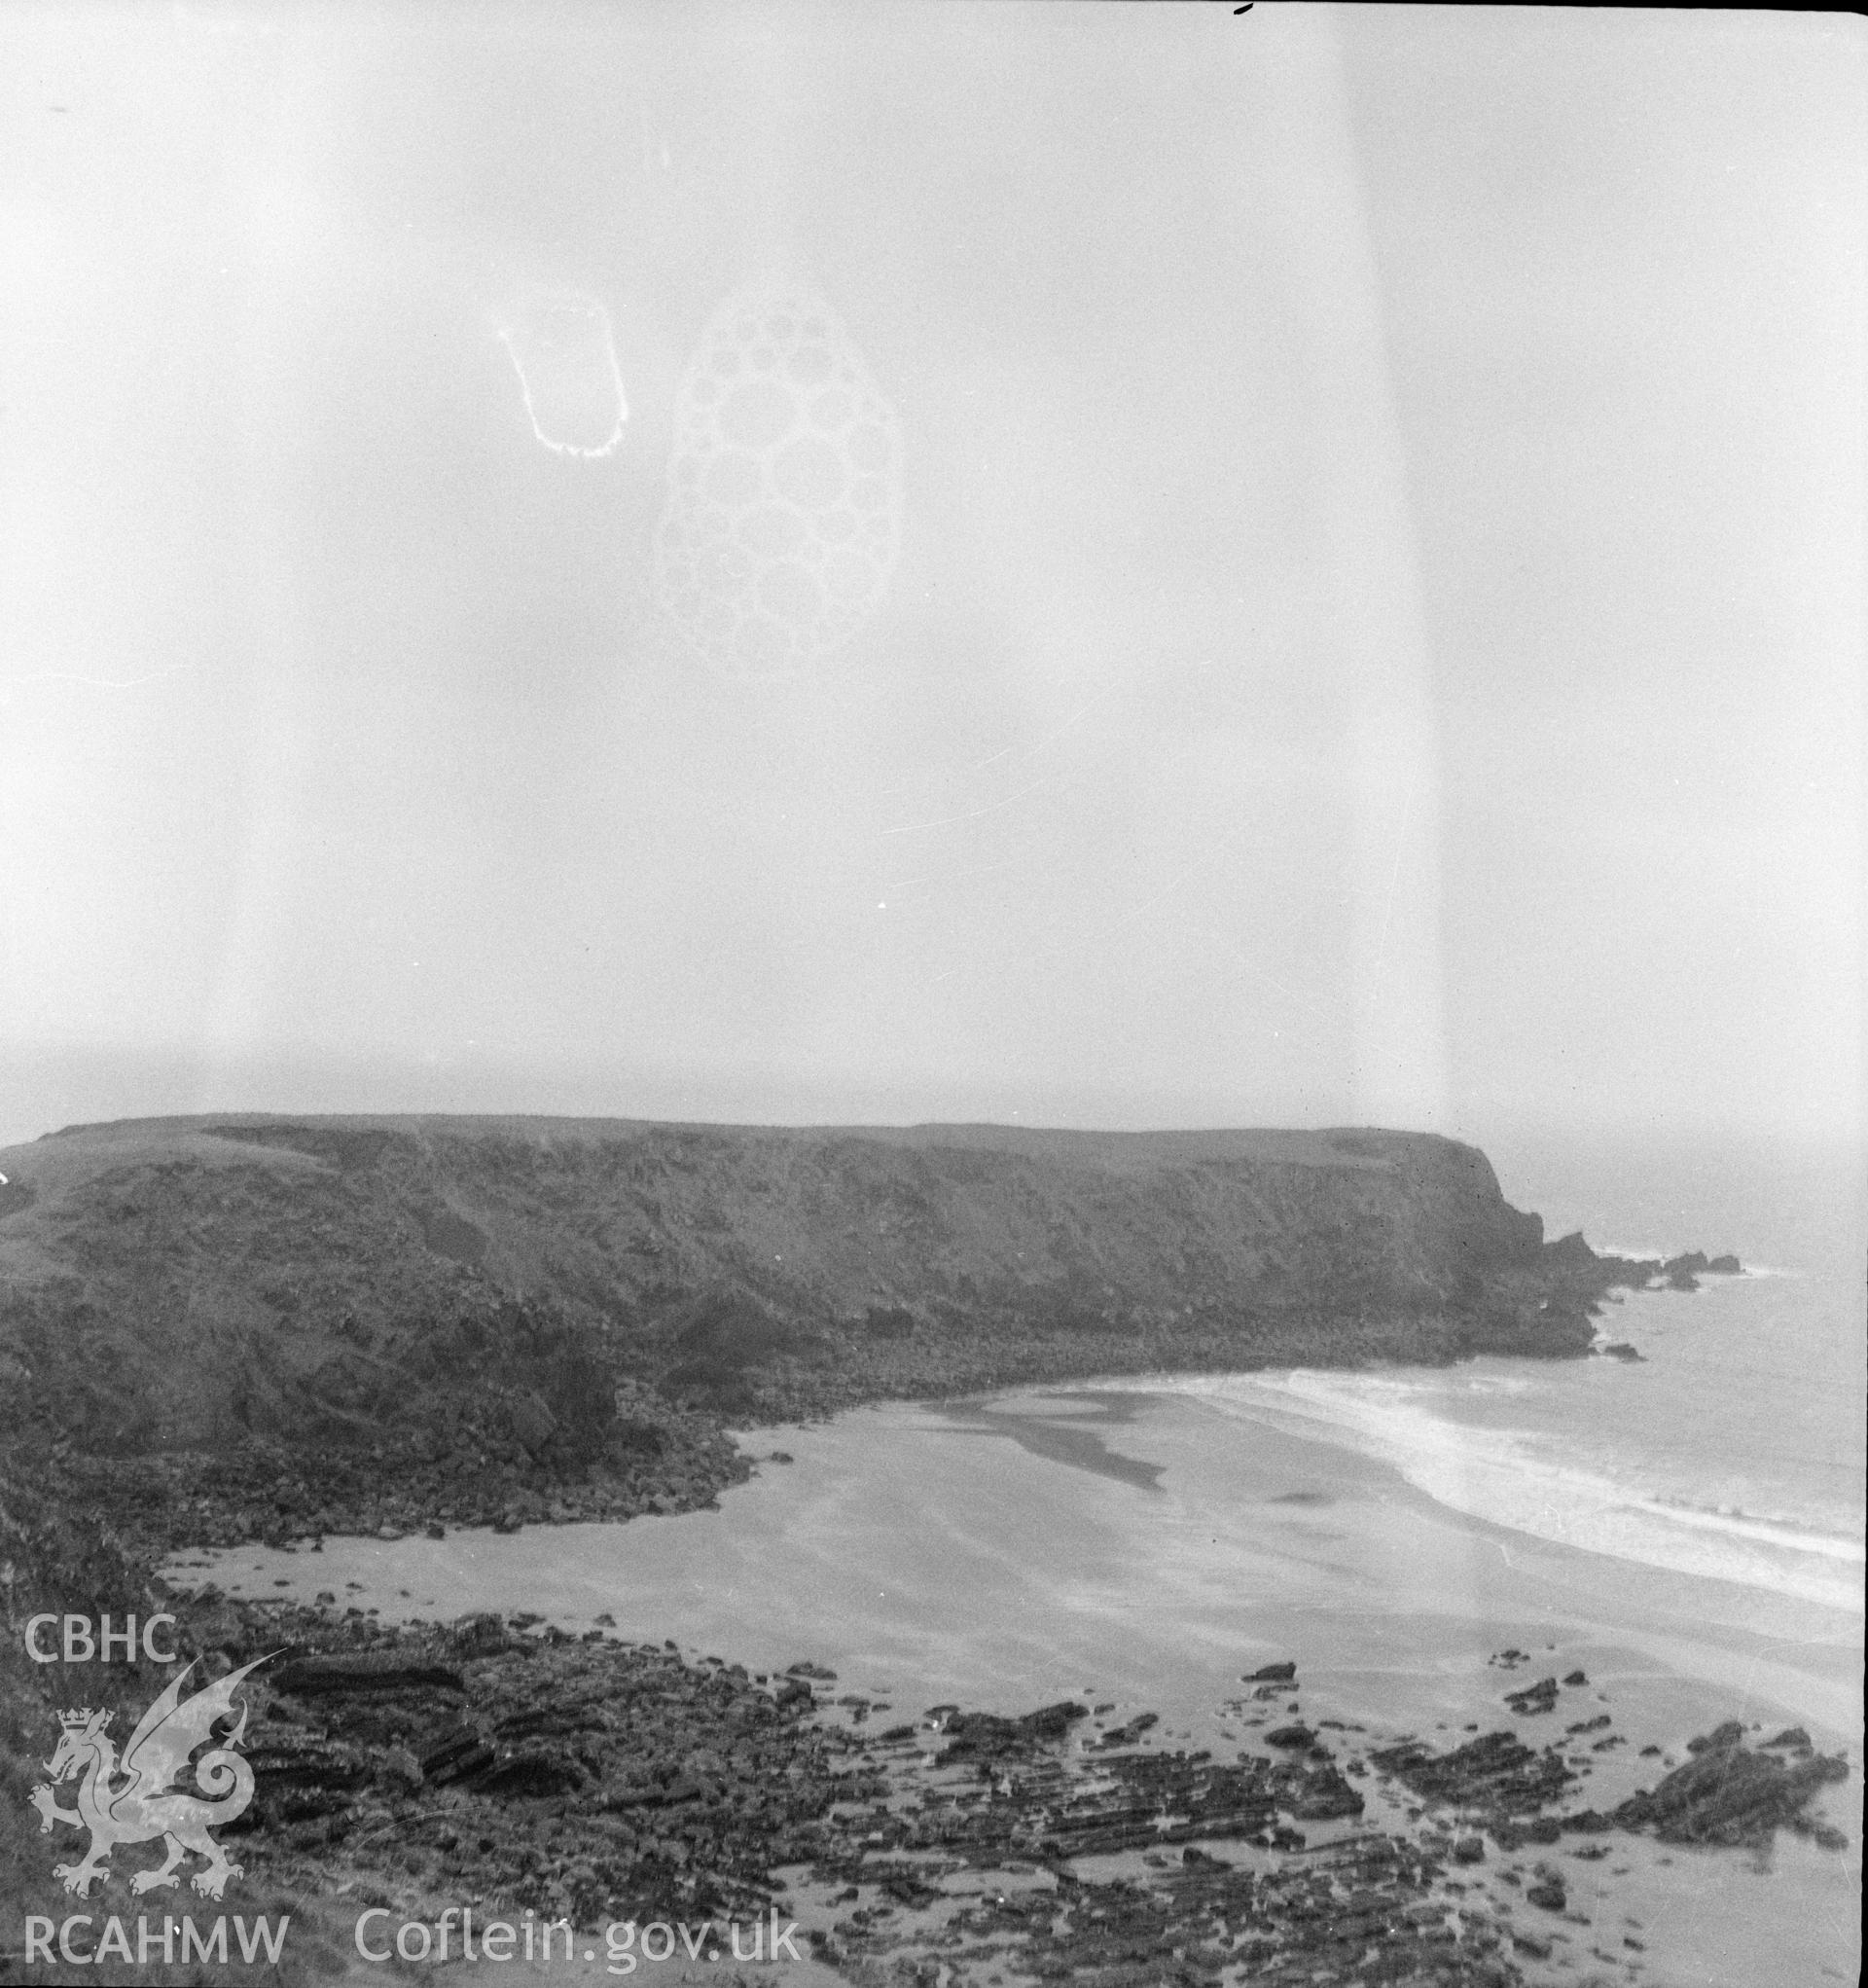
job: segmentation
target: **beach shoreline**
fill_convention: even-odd
[[[1445,1506],[1355,1448],[1259,1426],[1247,1443],[1175,1384],[1151,1389],[1129,1376],[1107,1390],[1067,1384],[935,1404],[877,1404],[823,1422],[743,1433],[758,1478],[725,1493],[719,1509],[601,1526],[324,1542],[318,1554],[248,1548],[188,1558],[169,1577],[214,1580],[236,1599],[338,1597],[383,1622],[440,1622],[478,1608],[539,1617],[561,1632],[662,1642],[774,1675],[803,1658],[838,1675],[837,1690],[912,1718],[944,1702],[1000,1713],[1057,1699],[1102,1707],[1101,1729],[1152,1714],[1144,1748],[1217,1753],[1255,1740],[1273,1717],[1331,1721],[1368,1750],[1413,1737],[1445,1752],[1475,1730],[1507,1727],[1575,1762],[1575,1800],[1607,1810],[1685,1757],[1686,1742],[1735,1718],[1755,1743],[1795,1722],[1859,1766],[1860,1724],[1849,1718],[1852,1652],[1846,1621],[1828,1620],[1822,1641],[1764,1634],[1744,1594],[1527,1536]],[[1850,1958],[1842,1902],[1860,1855],[1858,1776],[1826,1800],[1850,1840],[1840,1856],[1779,1833],[1772,1854],[1672,1849],[1618,1831],[1609,1863],[1575,1868],[1586,1910],[1640,1922],[1646,1979],[1748,1982],[1788,1938],[1813,1980]],[[1407,1835],[1424,1825],[1406,1789],[1370,1775],[1369,1819]],[[1298,1664],[1298,1696],[1247,1707],[1239,1679],[1280,1659]],[[1528,1681],[1583,1674],[1547,1716],[1514,1715],[1502,1700]],[[1502,1861],[1486,1873],[1494,1907],[1513,1904]],[[1564,1733],[1591,1720],[1607,1727],[1608,1753]],[[1250,1538],[1222,1538],[1223,1514],[1244,1515]],[[1745,1872],[1742,1886],[1712,1874],[1724,1864]]]
[[[503,1536],[487,1529],[449,1529],[445,1540],[327,1536],[315,1563],[301,1548],[208,1548],[167,1563],[172,1577],[233,1574],[232,1593],[255,1594],[268,1583],[297,1600],[359,1574],[373,1606],[430,1598],[447,1619],[484,1608],[530,1609],[570,1627],[583,1601],[617,1591],[619,1634],[685,1614],[695,1645],[731,1642],[763,1658],[848,1629],[856,1597],[839,1595],[840,1497],[869,1507],[864,1527],[912,1545],[914,1522],[889,1532],[874,1500],[902,1470],[902,1444],[949,1439],[1010,1446],[1034,1466],[1057,1464],[1103,1480],[1083,1536],[1106,1530],[1126,1495],[1159,1489],[1160,1474],[1180,1468],[1108,1448],[1103,1429],[1142,1428],[1157,1455],[1186,1458],[1189,1421],[1212,1412],[1199,1384],[1228,1376],[1121,1376],[916,1403],[872,1403],[824,1420],[736,1432],[755,1480],[726,1488],[718,1510],[645,1516],[625,1527],[570,1523]],[[1740,1584],[1661,1569],[1529,1535],[1435,1500],[1389,1464],[1318,1427],[1300,1431],[1260,1423],[1251,1429],[1253,1484],[1213,1493],[1158,1537],[1131,1553],[1134,1611],[1146,1613],[1168,1539],[1181,1545],[1223,1509],[1250,1510],[1260,1525],[1285,1529],[1277,1551],[1286,1571],[1304,1557],[1306,1537],[1341,1525],[1348,1508],[1393,1532],[1397,1513],[1420,1555],[1421,1523],[1440,1529],[1430,1615],[1485,1622],[1537,1614],[1554,1622],[1616,1626],[1654,1648],[1657,1662],[1684,1660],[1693,1639],[1665,1630],[1669,1618],[1703,1628],[1703,1682],[1723,1691],[1738,1665],[1757,1679],[1759,1702],[1821,1725],[1832,1739],[1860,1743],[1847,1691],[1861,1642],[1860,1620],[1820,1605],[1755,1597]],[[926,1672],[926,1690],[1022,1688],[1002,1671],[971,1680],[952,1667]],[[1353,1609],[1368,1613],[1371,1582],[1395,1562],[1383,1538],[1370,1538],[1355,1576],[1364,1586]],[[1038,1466],[1004,1495],[1029,1501],[1046,1477]],[[929,1482],[917,1476],[899,1501],[924,1514]],[[1327,1595],[1311,1586],[1294,1605],[1327,1612]],[[1022,1685],[1041,1691],[1068,1675],[1057,1669]],[[443,1619],[413,1605],[402,1620]],[[933,1612],[947,1605],[930,1575]]]

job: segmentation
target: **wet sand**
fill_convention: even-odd
[[[526,1609],[579,1632],[606,1613],[624,1639],[662,1641],[770,1670],[806,1658],[837,1670],[841,1687],[884,1698],[903,1718],[942,1701],[1016,1712],[1063,1695],[1163,1717],[1153,1740],[1220,1748],[1251,1737],[1237,1710],[1240,1676],[1274,1660],[1296,1659],[1300,1686],[1246,1716],[1302,1714],[1367,1728],[1368,1744],[1409,1732],[1449,1747],[1466,1726],[1513,1726],[1535,1745],[1606,1711],[1628,1744],[1588,1761],[1575,1803],[1606,1808],[1666,1770],[1637,1749],[1655,1743],[1676,1761],[1686,1739],[1733,1717],[1770,1732],[1801,1722],[1825,1751],[1846,1749],[1856,1776],[1824,1804],[1851,1840],[1847,1854],[1825,1853],[1782,1832],[1767,1871],[1749,1853],[1670,1851],[1617,1833],[1605,1861],[1575,1863],[1571,1901],[1594,1923],[1561,1928],[1577,1967],[1599,1942],[1641,1981],[1752,1988],[1765,1981],[1853,1979],[1860,1868],[1860,1617],[1726,1583],[1664,1572],[1499,1529],[1435,1502],[1383,1464],[1343,1447],[1224,1418],[1184,1394],[1152,1394],[1130,1384],[934,1406],[887,1403],[810,1428],[756,1431],[744,1444],[762,1462],[755,1481],[724,1494],[720,1510],[630,1522],[385,1540],[330,1537],[319,1553],[234,1549],[171,1571],[250,1598],[326,1593],[393,1621]],[[1580,1667],[1590,1678],[1545,1717],[1514,1718],[1504,1692]],[[1507,1673],[1487,1659],[1513,1646],[1531,1661]],[[1403,1819],[1372,1799],[1371,1822]]]

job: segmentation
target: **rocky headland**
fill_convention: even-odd
[[[1483,1154],[1442,1137],[1368,1131],[1116,1134],[964,1126],[799,1130],[574,1120],[221,1117],[76,1127],[0,1155],[0,1445],[170,1545],[447,1523],[517,1524],[693,1507],[744,1472],[724,1428],[820,1416],[867,1399],[937,1396],[1044,1379],[1127,1372],[1588,1355],[1607,1289],[1737,1267],[1733,1259],[1641,1262],[1597,1255],[1579,1235],[1546,1243],[1539,1218],[1508,1206]]]

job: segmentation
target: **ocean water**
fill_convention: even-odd
[[[1639,1255],[1734,1250],[1748,1266],[1743,1278],[1706,1278],[1699,1292],[1634,1291],[1607,1305],[1599,1337],[1634,1345],[1642,1362],[1486,1359],[1450,1369],[1393,1368],[1355,1373],[1310,1370],[1168,1381],[1224,1414],[1345,1442],[1389,1464],[1440,1502],[1513,1530],[1634,1561],[1861,1614],[1868,1507],[1868,1305],[1864,1305],[1861,1172],[1852,1153],[1774,1145],[1543,1141],[1493,1151],[1508,1199],[1544,1213],[1551,1236],[1580,1226],[1599,1248]]]

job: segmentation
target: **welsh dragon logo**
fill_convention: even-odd
[[[50,1833],[54,1821],[90,1830],[90,1847],[81,1861],[54,1866],[66,1891],[83,1898],[105,1870],[114,1847],[162,1837],[168,1856],[160,1867],[136,1871],[129,1880],[132,1894],[180,1885],[178,1866],[191,1851],[208,1861],[191,1879],[195,1892],[218,1901],[229,1880],[243,1874],[208,1832],[231,1822],[247,1808],[255,1791],[252,1767],[236,1753],[248,1719],[243,1700],[234,1731],[199,1757],[194,1775],[207,1798],[172,1786],[197,1749],[210,1740],[215,1722],[234,1717],[235,1689],[264,1659],[260,1657],[181,1702],[181,1687],[195,1664],[181,1671],[143,1715],[120,1759],[106,1730],[114,1714],[87,1709],[58,1714],[62,1730],[56,1750],[46,1767],[51,1782],[35,1786],[30,1798],[42,1817],[41,1833]],[[58,1807],[53,1786],[75,1776],[82,1776],[75,1810]]]

